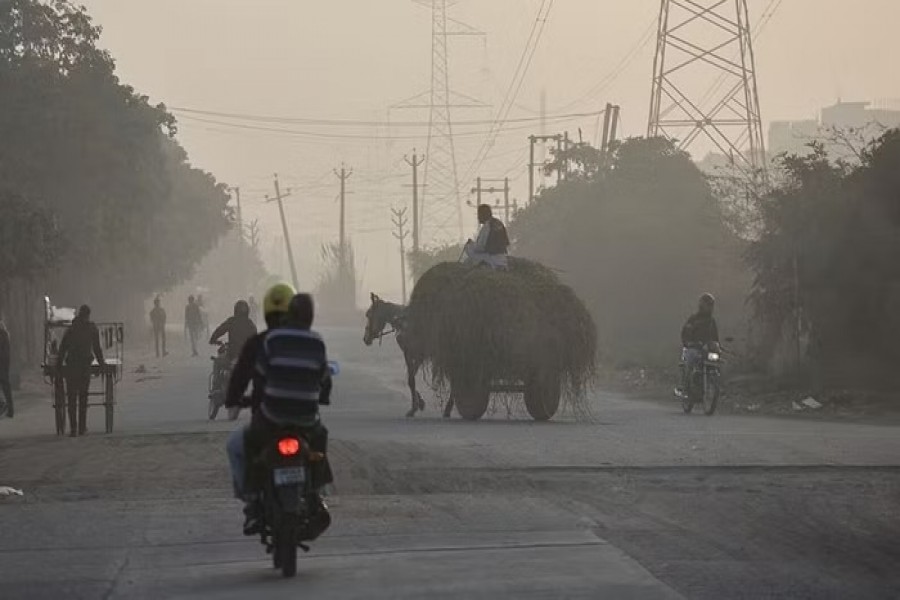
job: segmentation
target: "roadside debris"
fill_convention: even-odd
[[[810,396],[801,401],[801,404],[806,407],[814,410],[822,408],[823,405]]]
[[[23,491],[19,489],[14,488],[7,486],[0,486],[0,496],[23,496]]]

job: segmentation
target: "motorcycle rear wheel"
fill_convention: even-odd
[[[238,418],[240,411],[240,407],[230,407],[227,409],[228,419],[230,421],[234,421]]]
[[[295,515],[282,515],[281,521],[276,531],[274,532],[275,556],[274,560],[279,562],[283,577],[290,578],[296,576],[297,566],[297,551],[298,523]]]
[[[689,414],[692,412],[694,404],[689,397],[686,396],[682,398],[682,406],[684,414]]]

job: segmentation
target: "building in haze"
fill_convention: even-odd
[[[900,105],[891,106],[887,103],[878,106],[868,102],[838,102],[822,109],[818,120],[774,121],[769,126],[767,150],[771,157],[783,153],[805,153],[810,143],[816,141],[822,142],[830,153],[836,156],[846,155],[850,150],[834,142],[833,131],[838,130],[851,134],[854,139],[873,140],[888,129],[900,127]]]

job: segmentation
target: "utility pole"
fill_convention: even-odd
[[[275,197],[266,196],[266,202],[277,201],[283,230],[286,251],[290,267],[292,280],[295,290],[300,288],[293,254],[290,241],[289,232],[285,216],[283,204],[283,200],[291,196],[289,188],[285,194],[281,193],[277,173],[274,177]]]
[[[607,103],[604,113],[604,121],[602,137],[600,143],[600,150],[605,162],[609,149],[610,143],[616,139],[620,106]]]
[[[236,215],[238,238],[237,256],[240,287],[242,295],[246,290],[246,278],[245,273],[246,263],[244,255],[244,230],[242,216],[242,212],[240,191],[240,187],[232,187],[231,189],[235,196],[237,210]]]
[[[340,180],[340,214],[339,237],[339,258],[342,271],[346,265],[345,261],[346,255],[346,234],[345,230],[346,216],[345,206],[346,186],[346,182],[353,173],[352,168],[348,171],[342,162],[340,172],[334,169],[335,176]]]
[[[509,178],[499,179],[483,179],[479,176],[476,180],[476,187],[472,188],[471,193],[476,194],[476,200],[479,206],[482,204],[482,194],[503,194],[503,203],[495,202],[494,206],[498,208],[503,208],[504,212],[504,223],[508,225],[512,212],[518,208],[516,200],[510,201],[510,191]],[[502,182],[504,187],[483,187],[482,182]]]
[[[564,134],[564,153],[565,151],[564,159],[561,164],[561,167],[564,172],[563,175],[563,179],[568,179],[569,171],[569,157],[568,153],[570,148],[569,134],[567,130]]]
[[[425,156],[418,158],[414,147],[413,152],[412,159],[404,157],[405,162],[412,167],[413,171],[413,184],[412,182],[413,192],[412,239],[413,253],[418,253],[419,249],[419,237],[420,227],[418,193],[418,168],[425,160]]]
[[[535,186],[534,185],[534,170],[536,166],[544,167],[543,161],[539,164],[535,163],[534,157],[535,153],[534,145],[538,142],[545,144],[554,140],[557,144],[557,152],[560,154],[563,137],[561,134],[547,135],[533,135],[529,136],[529,142],[530,146],[529,155],[529,186],[528,203],[531,203],[534,199]],[[558,169],[557,178],[559,184],[560,177],[560,173]]]
[[[392,215],[392,221],[397,230],[393,234],[400,244],[401,267],[402,287],[402,302],[406,305],[407,297],[407,285],[406,268],[405,245],[405,240],[409,233],[406,229],[407,221],[406,213],[407,209],[405,207],[401,209],[391,209]]]

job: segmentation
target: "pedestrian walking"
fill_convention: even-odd
[[[196,303],[199,309],[202,321],[203,326],[203,330],[205,333],[205,337],[210,337],[209,315],[205,303],[204,299],[202,294],[198,294],[196,299]]]
[[[12,418],[14,414],[13,400],[10,377],[11,346],[9,333],[1,316],[0,319],[0,386],[5,398],[5,406],[0,403],[0,416],[5,413],[7,417]]]
[[[89,390],[92,373],[92,364],[95,357],[102,370],[106,365],[100,343],[99,330],[90,319],[91,311],[90,306],[82,305],[63,337],[59,350],[58,363],[65,378],[70,429],[70,436],[84,435],[87,431],[86,426]]]
[[[161,298],[157,295],[154,300],[154,307],[149,314],[153,332],[156,357],[165,356],[168,354],[166,346],[166,324],[167,316],[165,311],[161,306]]]
[[[197,344],[198,340],[204,329],[202,314],[200,308],[193,295],[190,295],[185,310],[184,319],[185,335],[190,340],[192,356],[198,356]]]

